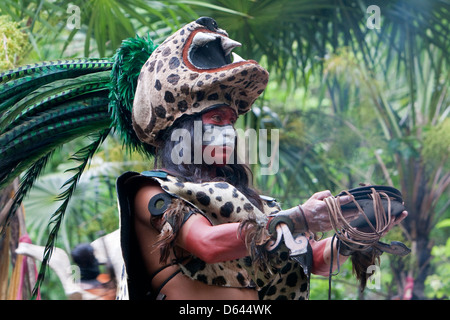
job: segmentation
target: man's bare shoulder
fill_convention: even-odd
[[[147,222],[150,213],[148,207],[150,200],[156,195],[164,192],[160,185],[155,181],[149,179],[146,181],[141,183],[136,192],[134,200],[135,210],[135,214],[136,212],[138,218],[145,219]]]

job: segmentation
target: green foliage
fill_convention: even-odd
[[[445,118],[442,122],[435,126],[430,127],[424,134],[423,143],[422,155],[424,160],[428,165],[433,166],[440,165],[440,162],[444,162],[446,170],[450,170],[450,162],[448,161],[450,152],[450,118]]]
[[[109,129],[106,129],[96,135],[91,143],[81,149],[74,154],[71,159],[79,163],[79,165],[66,171],[75,172],[62,186],[63,191],[58,195],[57,200],[62,202],[58,208],[52,215],[49,224],[51,228],[46,242],[42,265],[39,272],[36,285],[33,291],[35,295],[45,276],[46,268],[56,244],[58,233],[70,201],[75,191],[79,181],[88,163],[94,155],[97,150],[106,138],[109,133]]]
[[[428,276],[425,282],[427,287],[425,293],[428,298],[433,299],[449,299],[450,289],[450,237],[444,245],[434,246],[432,250],[434,268],[433,273]]]
[[[67,21],[77,12],[67,12],[68,4],[62,1],[37,1],[4,0],[0,4],[0,13],[13,17],[14,25],[7,21],[1,28],[11,28],[15,35],[11,53],[30,42],[34,51],[13,54],[25,60],[41,61],[51,57],[112,55],[124,39],[131,37],[121,48],[143,45],[144,51],[126,63],[143,64],[153,45],[135,34],[148,35],[157,44],[181,25],[203,15],[213,16],[232,38],[243,43],[243,47],[236,50],[244,57],[258,60],[271,71],[271,80],[263,97],[255,105],[254,111],[238,121],[242,128],[275,128],[280,130],[280,171],[274,176],[255,176],[257,186],[265,192],[278,198],[286,208],[305,200],[313,192],[328,188],[334,192],[353,187],[362,181],[400,186],[410,211],[408,219],[403,223],[408,245],[413,246],[419,233],[428,241],[431,230],[437,241],[432,251],[431,268],[419,264],[418,257],[425,252],[416,252],[407,259],[382,259],[383,293],[367,292],[366,298],[392,297],[403,285],[396,279],[412,271],[416,277],[422,270],[432,270],[425,284],[427,297],[448,297],[448,240],[447,224],[449,204],[448,139],[450,135],[448,82],[449,42],[448,28],[450,7],[448,1],[398,0],[394,1],[280,0],[249,1],[243,0],[192,1],[188,0],[153,1],[137,0],[77,0],[70,3],[80,8],[80,27],[70,30]],[[117,224],[117,217],[111,199],[115,199],[112,180],[117,173],[92,175],[87,178],[80,177],[77,189],[70,188],[71,204],[66,207],[66,217],[58,244],[68,249],[76,242],[94,237],[97,229],[112,230]],[[56,103],[60,97],[54,92],[38,101],[39,92],[29,98],[32,104],[17,104],[17,109],[2,113],[29,93],[16,81],[16,101],[2,98],[0,105],[0,126],[12,130],[1,136],[3,149],[12,138],[23,134],[30,147],[43,140],[41,133],[48,137],[57,132],[25,121],[47,106],[44,98]],[[28,161],[14,168],[18,174],[33,165],[24,177],[25,186],[30,187],[46,162],[50,161],[46,173],[59,172],[74,165],[59,165],[67,162],[67,151],[83,149],[88,143],[82,140],[66,143],[87,132],[97,132],[109,126],[111,119],[105,117],[102,123],[80,128],[74,135],[67,135],[41,155],[40,164],[25,151]],[[116,136],[110,135],[111,140],[97,154],[103,161],[92,155],[80,159],[83,166],[92,156],[91,169],[124,168],[131,164],[136,171],[146,167],[141,161],[149,162],[140,154],[126,154]],[[37,184],[37,194],[32,193],[26,205],[31,207],[27,217],[39,212],[39,199],[50,202],[59,194],[63,181],[59,176],[51,186],[52,176],[47,176]],[[353,284],[349,263],[345,264],[339,276],[333,278],[333,299],[352,299],[361,298]],[[136,65],[130,79],[115,72],[111,81],[129,85],[115,91],[117,105],[111,105],[114,111],[130,111],[130,105],[122,102],[131,100],[138,69]],[[380,5],[383,25],[379,31],[366,28],[367,7],[372,4]],[[313,277],[311,299],[326,299],[327,279]],[[38,237],[46,237],[42,219],[33,223],[29,220]],[[116,121],[117,134],[126,137],[129,127]],[[28,77],[32,67],[14,73]],[[404,236],[400,231],[389,233],[393,240]],[[57,207],[41,212],[46,219]],[[102,104],[103,117],[109,113]],[[84,196],[79,192],[89,190],[89,196]],[[125,165],[110,165],[121,160]],[[48,114],[38,120],[48,119]]]
[[[20,29],[19,23],[12,20],[12,18],[6,15],[0,15],[0,41],[1,45],[0,56],[0,71],[11,69],[18,65],[20,62],[24,53],[27,51],[28,45],[27,37],[25,33]]]
[[[90,242],[103,235],[117,230],[119,223],[119,218],[115,188],[115,181],[118,175],[127,170],[143,171],[148,169],[148,160],[144,160],[139,154],[129,155],[123,152],[121,141],[116,137],[111,135],[92,159],[80,179],[64,214],[64,218],[56,239],[55,246],[64,250],[68,253],[79,243]],[[46,171],[37,181],[24,202],[26,212],[27,230],[35,244],[44,246],[49,236],[50,231],[49,219],[51,213],[56,212],[62,203],[62,199],[58,200],[62,187],[71,176],[67,170],[73,167],[73,163],[69,159],[72,155],[74,149],[78,149],[87,144],[86,138],[80,138],[72,141],[58,150],[50,160]],[[43,299],[66,299],[58,278],[50,271],[41,285],[41,294]]]

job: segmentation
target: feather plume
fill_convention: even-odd
[[[156,47],[151,40],[137,36],[124,41],[112,59],[89,59],[61,60],[32,64],[14,69],[0,74],[0,190],[25,171],[4,225],[8,224],[15,211],[45,168],[52,155],[57,148],[74,139],[83,136],[96,135],[94,141],[77,152],[71,159],[80,163],[71,170],[75,174],[63,185],[64,191],[58,196],[62,204],[51,217],[49,224],[51,228],[35,289],[35,293],[44,279],[46,267],[50,258],[69,202],[83,172],[91,159],[113,128],[117,130],[128,150],[137,151],[150,155],[153,151],[142,145],[132,129],[131,120],[131,111],[138,78],[142,67]]]
[[[38,64],[25,66],[0,74],[0,82],[1,86],[0,95],[0,114],[21,99],[25,97],[30,93],[46,84],[51,83],[58,80],[72,78],[85,74],[90,74],[101,71],[110,70],[112,66],[112,61],[103,59],[79,59],[73,60],[43,62]]]
[[[137,36],[134,38],[130,38],[122,42],[121,46],[117,51],[114,57],[115,62],[111,72],[110,91],[109,97],[110,99],[110,110],[113,121],[113,125],[122,139],[125,147],[131,150],[140,152],[146,155],[154,154],[154,150],[148,145],[141,143],[138,138],[132,127],[131,111],[138,79],[142,67],[150,56],[157,46],[153,43],[149,37],[146,39]]]
[[[71,79],[58,80],[50,84],[46,84],[32,92],[9,108],[4,112],[0,118],[0,130],[2,131],[8,127],[14,126],[19,120],[41,112],[45,112],[47,108],[52,108],[56,105],[60,104],[74,97],[80,98],[90,93],[95,93],[96,96],[102,96],[107,97],[106,85],[109,80],[109,72],[98,73],[86,75]]]
[[[110,115],[108,109],[108,88],[109,76],[113,61],[106,59],[79,59],[73,60],[46,62],[22,67],[0,74],[0,141],[0,189],[7,185],[22,172],[47,154],[52,152],[58,147],[79,136],[85,136],[93,132],[101,130],[111,125]]]

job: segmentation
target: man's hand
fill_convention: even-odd
[[[323,232],[331,230],[332,228],[329,217],[328,209],[326,203],[322,200],[333,195],[328,190],[316,193],[302,205],[281,211],[273,216],[273,218],[269,224],[269,232],[273,232],[277,223],[283,222],[287,224],[291,230],[291,232],[300,233],[309,231],[316,232]],[[351,221],[358,217],[358,209],[353,210],[347,210],[343,213],[346,220]],[[347,204],[353,200],[353,196],[343,196],[339,198],[340,205]]]
[[[308,231],[315,232],[324,232],[332,230],[327,204],[325,203],[324,199],[333,196],[329,190],[314,193],[303,205],[282,211],[274,215],[273,220],[270,224],[273,223],[273,227],[268,230],[273,230],[276,223],[282,222],[287,223],[293,232],[304,232]],[[356,209],[350,209],[342,210],[342,213],[346,221],[350,222],[359,217],[361,213]],[[353,201],[353,196],[349,195],[339,196],[339,204],[342,206]],[[392,221],[388,229],[399,223],[401,221],[407,216],[407,212],[405,212]]]
[[[325,232],[331,230],[332,226],[330,222],[328,210],[326,203],[323,201],[324,199],[332,196],[331,192],[328,190],[324,191],[318,192],[313,195],[301,206],[310,231],[315,232]],[[347,221],[351,221],[357,218],[359,214],[358,210],[356,209],[354,210],[347,210],[343,211],[343,215]],[[341,206],[351,202],[353,199],[353,197],[348,195],[339,197],[339,201]]]

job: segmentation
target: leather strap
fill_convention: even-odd
[[[165,298],[165,294],[164,297],[160,293],[160,292],[167,283],[172,279],[179,273],[181,272],[181,268],[179,268],[173,273],[165,280],[163,282],[158,288],[156,291],[151,293],[151,297],[156,300],[161,300]],[[153,280],[156,275],[167,268],[183,262],[184,261],[190,257],[186,255],[186,257],[175,259],[171,263],[161,267],[152,274],[149,279],[150,283]]]

